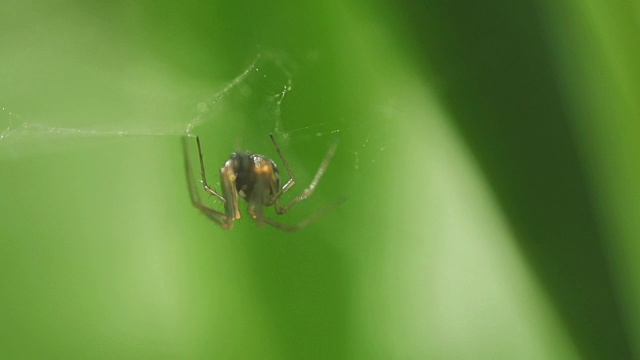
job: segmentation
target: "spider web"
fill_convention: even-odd
[[[0,129],[5,124],[4,129],[0,133],[0,157],[20,158],[39,152],[50,152],[75,146],[85,145],[93,142],[98,139],[111,139],[127,137],[164,137],[179,136],[189,133],[193,127],[199,125],[207,119],[206,114],[224,98],[230,94],[246,81],[249,76],[257,76],[251,72],[257,69],[257,63],[261,56],[257,56],[244,70],[213,95],[198,103],[192,111],[195,115],[188,116],[188,109],[184,113],[183,120],[174,121],[140,122],[130,121],[125,125],[96,125],[83,127],[70,125],[59,125],[59,119],[65,115],[51,114],[51,121],[32,120],[5,107],[1,107],[0,118]],[[79,118],[71,119],[67,118],[61,122],[72,124],[82,123],[84,119]]]
[[[310,120],[307,124],[298,122],[293,127],[289,124],[283,110],[289,96],[295,89],[294,78],[300,66],[283,54],[259,53],[234,77],[221,85],[195,83],[193,91],[175,90],[177,81],[168,81],[174,93],[191,95],[167,100],[169,104],[179,104],[178,109],[160,121],[156,120],[159,112],[150,107],[150,120],[135,113],[121,121],[97,121],[92,123],[92,116],[98,117],[99,113],[90,111],[75,118],[61,114],[51,113],[47,117],[18,114],[0,105],[0,158],[17,159],[38,154],[46,154],[58,151],[77,151],[84,146],[91,146],[97,141],[111,141],[115,139],[147,137],[170,137],[191,136],[209,132],[232,134],[236,142],[225,144],[225,154],[237,148],[253,149],[255,139],[266,140],[257,149],[269,144],[267,134],[274,133],[281,144],[287,147],[313,142],[320,151],[326,150],[328,142],[339,141],[338,155],[357,173],[373,166],[385,149],[381,131],[372,131],[368,124],[356,125],[358,121],[322,121]],[[83,122],[91,125],[80,126]]]

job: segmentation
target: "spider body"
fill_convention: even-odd
[[[295,184],[295,178],[272,133],[271,139],[291,179],[280,189],[280,177],[278,169],[274,161],[265,156],[248,152],[233,152],[220,171],[220,177],[222,189],[222,195],[207,185],[204,163],[199,137],[195,137],[198,148],[203,188],[208,193],[216,197],[224,203],[225,211],[221,212],[211,208],[202,203],[193,186],[192,173],[188,155],[186,136],[184,144],[188,178],[192,204],[217,223],[224,229],[231,229],[235,220],[241,219],[238,203],[238,198],[244,199],[248,205],[248,213],[260,223],[266,223],[284,231],[293,231],[304,227],[316,220],[345,199],[341,199],[332,206],[316,213],[300,223],[293,225],[286,225],[263,216],[263,208],[274,205],[277,215],[284,214],[295,204],[309,197],[314,191],[336,150],[337,142],[332,145],[316,173],[309,187],[284,207],[279,204],[279,198]]]
[[[248,152],[234,152],[221,170],[221,173],[227,173],[231,168],[235,176],[236,187],[240,197],[246,200],[253,199],[254,188],[258,182],[263,183],[269,183],[263,194],[263,199],[259,199],[263,205],[268,205],[268,200],[276,194],[280,185],[280,179],[279,172],[275,163],[270,159],[264,156],[252,153]]]

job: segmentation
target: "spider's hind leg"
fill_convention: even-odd
[[[280,230],[290,232],[299,230],[311,224],[327,214],[346,201],[346,197],[341,197],[336,201],[328,206],[318,211],[307,218],[293,225],[284,224],[266,217],[256,218],[256,220],[260,223],[264,222]]]
[[[276,212],[280,215],[286,213],[290,208],[299,202],[304,200],[311,196],[314,192],[319,182],[336,152],[338,143],[337,141],[332,144],[315,174],[313,179],[309,186],[299,195],[293,199],[290,203],[284,206],[279,205],[277,199],[275,200]]]

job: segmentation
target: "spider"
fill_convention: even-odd
[[[346,199],[341,198],[335,203],[319,211],[302,221],[294,225],[287,225],[263,216],[263,208],[274,205],[277,214],[281,215],[285,213],[296,204],[312,195],[335,153],[337,146],[337,142],[330,147],[308,188],[286,205],[282,207],[279,202],[281,196],[291,188],[296,182],[292,171],[277,143],[273,134],[269,134],[279,156],[289,176],[289,180],[280,189],[280,176],[275,162],[265,156],[252,153],[248,151],[242,152],[233,152],[220,171],[220,177],[222,189],[222,194],[209,186],[207,182],[200,139],[196,136],[201,174],[201,180],[205,191],[224,203],[224,212],[218,211],[204,204],[200,199],[194,187],[194,182],[191,165],[188,154],[188,135],[183,138],[185,161],[191,201],[193,205],[224,229],[231,229],[235,220],[239,220],[241,216],[238,203],[238,198],[244,199],[248,204],[248,212],[259,224],[265,223],[284,231],[295,231],[303,228],[320,218]]]

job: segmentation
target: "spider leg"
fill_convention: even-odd
[[[275,147],[277,152],[281,159],[283,164],[289,175],[289,179],[285,185],[276,193],[268,204],[269,206],[277,201],[280,197],[283,194],[291,188],[296,182],[295,177],[279,146],[275,139],[274,134],[270,133],[269,135]]]
[[[232,221],[230,221],[226,214],[222,213],[207,206],[203,203],[195,187],[195,183],[192,169],[188,154],[188,136],[183,136],[183,148],[185,160],[185,168],[187,176],[188,186],[192,205],[197,208],[220,226],[226,229],[230,229],[232,225]],[[204,186],[208,193],[212,193],[206,189],[208,188],[204,179],[204,168],[202,165],[202,157],[200,151],[200,160]],[[217,197],[224,201],[224,199],[212,189],[211,189]],[[199,141],[198,142],[199,151],[200,150]]]
[[[346,201],[346,197],[341,197],[336,201],[332,204],[318,211],[307,218],[293,225],[289,225],[281,223],[277,221],[262,216],[254,218],[260,223],[266,223],[280,230],[290,232],[299,230],[307,226],[316,221],[340,205]]]
[[[230,219],[224,214],[214,209],[210,208],[203,204],[198,202],[194,202],[193,205],[224,229],[231,229],[233,222],[228,220]]]
[[[196,140],[198,149],[199,160],[201,172],[202,182],[205,191],[212,195],[216,196],[221,201],[226,203],[226,199],[207,184],[205,169],[199,136],[196,136]]]
[[[310,185],[299,195],[293,199],[290,203],[285,206],[280,206],[278,203],[279,194],[280,195],[285,191],[282,191],[275,196],[278,196],[274,199],[276,210],[276,212],[280,215],[285,213],[293,206],[299,202],[306,199],[314,193],[316,187],[323,175],[336,151],[338,143],[334,142],[329,149],[317,171]],[[285,162],[285,165],[288,169],[288,166]]]

